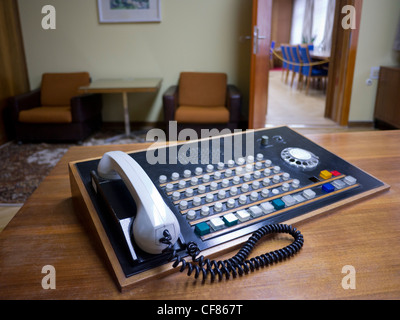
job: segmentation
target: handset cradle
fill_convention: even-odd
[[[167,229],[171,237],[170,243],[175,243],[179,237],[180,231],[180,227],[176,217],[171,210],[165,203],[160,194],[148,176],[139,164],[131,157],[127,154],[121,151],[112,151],[104,154],[98,165],[98,175],[105,179],[111,180],[122,179],[126,185],[136,204],[137,208],[137,213],[132,226],[133,237],[135,242],[142,250],[151,254],[160,254],[169,245],[159,241],[164,238],[164,231]]]

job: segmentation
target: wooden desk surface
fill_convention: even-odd
[[[373,197],[301,223],[296,225],[304,235],[305,245],[298,255],[288,260],[236,279],[214,283],[197,281],[178,272],[168,276],[142,283],[128,293],[120,293],[105,264],[98,254],[92,242],[79,221],[72,205],[67,163],[71,161],[101,156],[106,151],[116,150],[131,151],[144,145],[99,146],[91,147],[72,147],[29,199],[0,235],[0,299],[234,299],[400,299],[400,131],[370,132],[308,135],[312,140],[390,185],[390,190]],[[53,265],[56,270],[56,289],[44,290],[40,284],[44,275],[41,271],[44,265]],[[342,286],[342,268],[347,265],[354,266],[356,273],[356,289],[344,290]],[[280,246],[291,240],[282,236],[261,243],[255,248],[254,255],[266,252],[274,245]],[[220,258],[231,257],[231,253]]]
[[[93,81],[89,86],[80,87],[79,90],[80,93],[110,93],[133,92],[155,92],[160,88],[162,80],[161,78],[134,78],[132,79],[101,79]]]

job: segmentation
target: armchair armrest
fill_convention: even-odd
[[[230,122],[236,122],[240,121],[242,96],[239,90],[236,86],[232,85],[228,85],[227,88],[227,107],[230,112]]]
[[[39,88],[35,90],[31,91],[23,94],[17,95],[8,99],[8,106],[10,113],[11,116],[12,114],[13,119],[17,120],[18,118],[19,111],[26,110],[41,106],[40,105],[40,96],[41,92]]]
[[[178,96],[179,86],[175,85],[168,88],[163,95],[163,101],[164,117],[164,121],[166,122],[173,121],[175,118],[175,113],[176,109],[178,106]]]
[[[71,104],[72,122],[83,122],[90,119],[95,117],[101,115],[102,103],[102,99],[100,94],[83,94],[85,95],[76,96],[71,98]]]

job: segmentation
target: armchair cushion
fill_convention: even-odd
[[[178,99],[180,106],[224,106],[226,102],[226,97],[227,75],[224,73],[213,73],[191,72],[183,72],[180,74]]]
[[[182,123],[225,123],[229,122],[230,115],[229,111],[226,107],[222,106],[207,107],[201,106],[181,106],[176,110],[175,117],[175,121]]]
[[[47,106],[45,107],[38,107],[26,110],[20,111],[19,114],[18,121],[22,123],[71,123],[72,121],[71,106],[62,106],[52,107]]]
[[[88,85],[90,84],[90,77],[88,72],[80,72],[76,73],[47,73],[43,74],[42,78],[41,93],[41,106],[65,106],[70,105],[70,101],[72,97],[78,95],[78,87]]]

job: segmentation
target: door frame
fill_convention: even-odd
[[[347,126],[348,124],[354,75],[355,63],[357,52],[362,6],[362,0],[336,0],[335,17],[333,30],[337,31],[332,34],[332,54],[328,74],[329,74],[326,98],[325,117],[330,119],[342,126]],[[356,11],[356,29],[344,29],[341,25],[343,16],[340,10],[346,5],[353,5]]]
[[[348,125],[356,56],[357,52],[358,41],[362,7],[362,0],[336,0],[335,14],[332,38],[332,53],[328,74],[328,84],[326,96],[325,117],[330,119],[342,126]],[[256,57],[252,52],[251,57],[250,84],[248,129],[264,127],[268,106],[268,79],[264,87],[258,85],[259,78],[257,78],[256,61]],[[345,5],[351,5],[355,7],[356,13],[356,29],[342,29],[341,24],[343,16],[341,10]],[[253,9],[252,28],[257,23],[257,19],[260,14],[258,8],[258,0],[253,0]],[[268,40],[268,62],[271,37],[271,22],[263,32]],[[265,13],[265,17],[271,17],[272,13],[272,4]],[[264,70],[269,78],[269,65]],[[254,35],[252,35],[252,43],[254,43]]]

